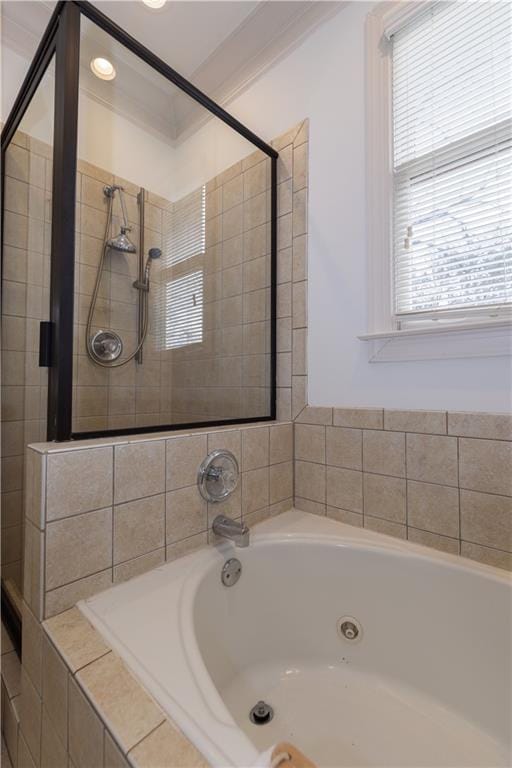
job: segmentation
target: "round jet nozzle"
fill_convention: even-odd
[[[150,248],[148,252],[148,255],[150,259],[157,259],[161,257],[161,251],[159,248],[153,247],[155,248]]]

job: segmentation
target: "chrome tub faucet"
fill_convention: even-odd
[[[243,523],[233,520],[226,516],[220,514],[214,519],[212,527],[213,532],[218,536],[232,540],[237,547],[248,547],[250,539],[250,529]]]

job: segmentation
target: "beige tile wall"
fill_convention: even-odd
[[[49,317],[49,261],[50,239],[51,160],[47,146],[19,131],[13,139],[6,153],[4,215],[2,295],[2,383],[1,390],[2,412],[1,471],[2,538],[2,576],[12,581],[22,591],[23,504],[24,452],[27,443],[46,438],[47,371],[38,367],[39,322]]]
[[[27,464],[35,481],[31,484],[26,507],[25,601],[35,616],[41,619],[63,611],[80,599],[212,541],[211,524],[217,514],[224,513],[250,524],[291,507],[293,494],[293,425],[272,423],[231,429],[168,434],[150,439],[91,441],[92,445],[47,443],[27,449]],[[232,451],[239,462],[241,473],[239,485],[232,497],[222,504],[208,504],[202,499],[196,484],[198,466],[211,450],[222,447]]]
[[[405,411],[377,409],[320,408],[306,407],[295,421],[295,505],[300,508],[421,544],[512,570],[512,416],[507,414],[455,413],[440,411]]]
[[[206,252],[204,256],[178,264],[172,271],[177,276],[201,268],[204,273],[204,340],[202,344],[172,350],[172,410],[174,423],[219,419],[261,417],[270,414],[270,159],[258,150],[209,181],[205,186],[206,220]]]
[[[270,161],[259,150],[206,183],[206,252],[162,272],[161,263],[154,264],[151,306],[158,315],[158,291],[163,282],[202,268],[204,272],[204,342],[168,351],[159,351],[157,322],[154,317],[142,367],[133,362],[115,370],[101,370],[85,355],[85,323],[101,249],[106,217],[105,183],[121,183],[125,188],[133,241],[138,242],[136,186],[82,161],[79,165],[79,200],[76,301],[79,307],[75,364],[74,417],[76,430],[114,428],[260,416],[269,413],[270,323]],[[278,418],[291,419],[306,403],[307,182],[308,124],[306,120],[273,142],[280,155],[278,163],[278,266],[277,348]],[[136,293],[131,284],[136,277],[136,256],[113,254],[108,257],[95,314],[93,333],[105,324],[119,332],[125,342],[125,356],[135,343]],[[153,228],[145,230],[146,246],[165,247],[166,213],[175,205],[147,192],[146,215]]]
[[[308,225],[307,208],[308,186],[309,120],[304,121],[271,143],[279,153],[278,168],[279,199],[278,212],[277,359],[277,417],[282,420],[294,419],[302,410],[307,402],[307,239]]]
[[[101,368],[90,360],[86,353],[86,322],[102,250],[107,216],[107,199],[103,192],[105,184],[119,184],[124,188],[129,224],[133,229],[128,235],[138,250],[139,240],[139,208],[137,199],[140,189],[135,185],[87,162],[79,161],[77,177],[77,211],[75,255],[75,321],[73,411],[73,427],[75,431],[127,428],[171,423],[169,396],[170,372],[165,355],[159,350],[157,317],[159,303],[160,261],[152,263],[150,295],[150,328],[144,347],[142,366],[133,360],[118,368]],[[123,254],[110,250],[106,255],[92,327],[92,334],[106,326],[121,335],[124,347],[120,360],[126,360],[137,346],[138,291],[132,285],[138,277],[138,254]],[[165,214],[172,203],[145,190],[145,251],[154,246],[162,249]],[[120,205],[117,195],[114,202],[112,232],[117,234],[120,224]]]

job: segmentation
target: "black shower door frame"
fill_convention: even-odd
[[[3,196],[6,151],[51,60],[55,54],[55,86],[50,297],[50,324],[47,431],[47,439],[58,441],[175,430],[276,420],[277,250],[277,151],[265,142],[167,64],[92,5],[84,0],[60,0],[54,11],[1,135],[2,191]],[[270,253],[271,257],[270,378],[270,414],[260,417],[222,420],[85,432],[73,432],[72,426],[75,213],[77,158],[79,77],[80,61],[80,22],[82,14],[97,25],[164,77],[268,156],[271,162],[271,230]]]

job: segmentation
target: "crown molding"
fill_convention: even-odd
[[[303,1],[275,2],[264,0],[223,41],[194,72],[189,79],[216,102],[224,107],[246,91],[256,80],[298,46],[319,26],[334,16],[347,4],[347,0]],[[170,98],[168,88],[158,93],[152,82],[148,89],[143,87],[141,73],[127,60],[124,65],[132,69],[133,92],[123,88],[123,116],[162,135],[167,135],[170,144],[179,144],[188,138],[212,117],[206,110],[183,93],[177,93]],[[27,59],[31,59],[52,12],[52,4],[43,1],[27,3],[3,3],[2,18],[2,43]],[[81,87],[89,96],[105,106],[109,106],[108,91],[90,77],[83,69]],[[19,7],[30,5],[30,13],[19,14]],[[84,39],[84,48],[89,42]],[[119,86],[115,94],[120,95]],[[9,5],[14,9],[11,15]]]
[[[191,79],[197,87],[206,92],[220,105],[224,107],[241,95],[266,72],[300,45],[320,25],[332,18],[348,4],[348,0],[273,3],[271,0],[266,0],[251,13],[237,29],[233,31],[193,74]],[[179,141],[186,140],[210,119],[198,105],[190,104],[183,120],[177,124],[177,136]],[[269,30],[263,46],[254,47],[254,40],[259,30]],[[251,48],[255,50],[245,62],[240,63],[240,51],[246,55]]]

